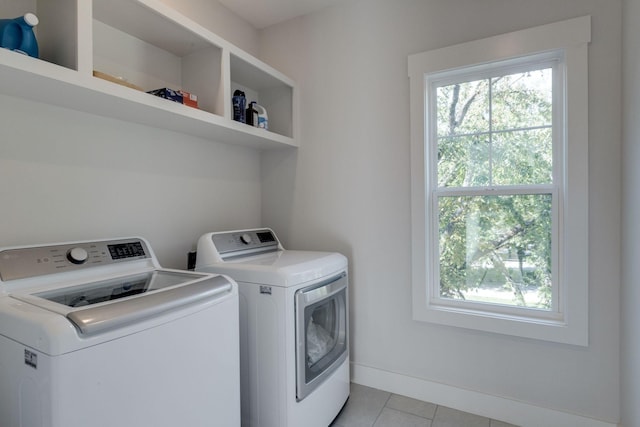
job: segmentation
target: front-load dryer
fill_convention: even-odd
[[[271,229],[253,229],[247,230],[207,233],[198,240],[195,271],[218,273],[230,276],[238,283],[240,298],[240,345],[242,425],[254,427],[327,427],[337,415],[349,396],[348,278],[346,257],[338,253],[285,250]]]

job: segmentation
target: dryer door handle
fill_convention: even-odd
[[[310,305],[317,301],[329,298],[331,296],[339,292],[343,289],[347,287],[346,273],[339,274],[339,276],[331,278],[317,286],[314,286],[310,288],[305,288],[297,292],[297,303],[306,306]]]

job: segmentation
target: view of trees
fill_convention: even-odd
[[[547,309],[551,309],[552,270],[552,190],[553,179],[552,120],[552,68],[529,71],[437,87],[437,187],[435,194],[438,212],[440,295],[447,298]]]

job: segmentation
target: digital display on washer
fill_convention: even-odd
[[[189,273],[157,271],[140,274],[109,280],[96,282],[34,294],[35,296],[70,307],[77,307],[90,305],[123,298],[156,290],[179,284],[202,276]]]
[[[115,260],[135,257],[144,256],[146,255],[141,242],[137,241],[135,242],[130,242],[118,244],[107,245],[109,251],[112,259]]]
[[[273,242],[276,240],[271,232],[257,232],[256,234],[258,238],[261,243]]]

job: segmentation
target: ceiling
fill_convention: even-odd
[[[260,29],[285,21],[292,18],[314,12],[336,3],[342,0],[219,0],[219,2],[258,29]]]

